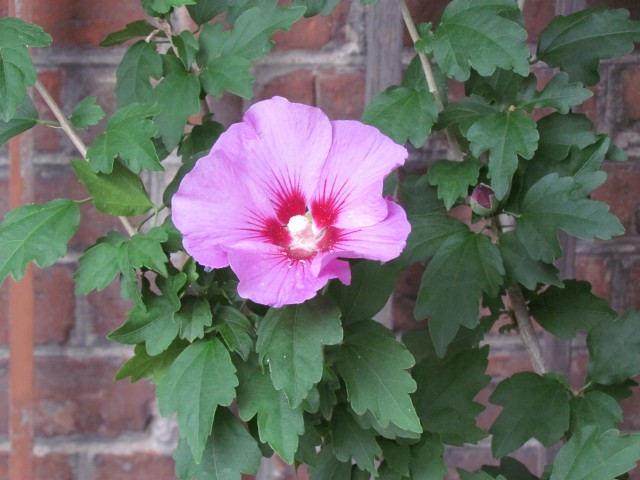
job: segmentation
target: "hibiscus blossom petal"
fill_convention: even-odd
[[[408,155],[407,150],[394,142],[375,128],[356,121],[332,121],[333,133],[331,148],[321,174],[311,205],[311,210],[315,223],[322,227],[330,225],[340,228],[354,228],[372,225],[387,218],[387,205],[382,195],[384,177],[397,167],[403,165]]]

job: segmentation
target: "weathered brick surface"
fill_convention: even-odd
[[[92,334],[95,335],[94,342],[104,343],[106,335],[123,323],[127,316],[127,312],[133,303],[121,299],[119,283],[116,281],[102,291],[98,292],[94,291],[89,294],[84,301],[90,313],[90,317],[86,321],[90,322]]]
[[[73,480],[76,478],[74,470],[74,466],[76,459],[72,456],[64,454],[51,454],[46,456],[34,458],[34,480]]]
[[[0,406],[8,406],[8,384],[9,382],[8,361],[0,361]],[[9,431],[9,420],[8,415],[9,413],[8,408],[0,408],[0,436],[8,435]]]
[[[98,455],[95,459],[94,467],[95,475],[95,480],[125,480],[136,479],[175,480],[175,465],[173,459],[169,456],[140,453],[133,455]]]

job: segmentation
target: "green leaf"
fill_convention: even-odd
[[[563,72],[559,72],[549,81],[542,91],[533,93],[530,98],[518,103],[518,107],[531,112],[534,108],[553,108],[563,114],[567,114],[572,106],[579,105],[593,96],[592,92],[584,88],[581,83],[569,83],[569,75]]]
[[[200,47],[196,56],[197,64],[203,68],[208,64],[220,56],[223,48],[232,33],[230,30],[223,30],[223,26],[222,23],[217,22],[213,24],[207,24],[202,27],[201,32],[198,39]]]
[[[239,311],[233,307],[223,306],[217,311],[212,325],[214,329],[220,333],[229,350],[237,352],[246,362],[254,346],[253,335],[253,328],[249,320]]]
[[[451,209],[460,196],[467,196],[469,188],[477,183],[478,178],[482,164],[479,160],[470,157],[461,162],[457,162],[448,160],[440,160],[431,165],[428,170],[428,179],[431,184],[438,187],[438,197],[443,200],[447,210]]]
[[[570,400],[571,413],[570,418],[570,430],[577,433],[581,428],[593,425],[599,426],[602,431],[604,431],[615,428],[615,426],[623,421],[623,413],[621,408],[617,401],[611,396],[599,391],[591,391],[586,393],[583,397],[575,397]]]
[[[199,25],[203,25],[218,15],[226,11],[227,6],[227,2],[218,0],[198,0],[195,4],[187,5],[187,9],[192,19]]]
[[[329,287],[329,293],[340,308],[344,322],[350,322],[371,319],[384,307],[392,294],[401,268],[400,262],[390,262],[383,264],[372,261],[364,260],[351,265],[351,283],[347,286],[339,282],[330,282]]]
[[[313,385],[321,380],[323,368],[322,345],[334,345],[342,341],[342,330],[340,320],[340,312],[336,306],[325,298],[319,296],[302,304],[270,309],[258,327],[256,349],[261,363],[267,362],[271,373],[271,379],[276,390],[282,390],[293,408],[298,407],[307,396]]]
[[[497,476],[502,474],[502,478],[509,480],[539,480],[539,478],[531,473],[526,466],[517,460],[511,457],[502,457],[500,460],[500,466],[495,466],[485,465],[482,467],[482,471],[486,472],[497,478]]]
[[[344,405],[335,409],[332,419],[331,425],[332,441],[334,454],[339,461],[346,462],[350,462],[352,458],[360,469],[369,471],[372,475],[376,475],[376,468],[375,461],[377,456],[382,454],[382,450],[376,441],[376,431],[362,429],[358,423],[351,416]]]
[[[407,477],[410,476],[410,471],[411,455],[410,446],[404,443],[400,443],[384,438],[379,438],[378,443],[382,449],[382,454],[388,466],[403,476]]]
[[[447,468],[444,459],[444,445],[438,436],[426,431],[421,441],[411,446],[411,479],[416,480],[432,480],[445,478],[447,472]]]
[[[576,146],[579,148],[583,148],[596,142],[598,138],[595,133],[593,123],[584,115],[571,113],[564,115],[558,113],[554,113],[544,117],[538,121],[537,126],[540,138],[534,161],[539,159],[544,162],[552,160],[561,160],[567,156],[571,147]]]
[[[104,111],[96,102],[96,97],[88,96],[83,99],[75,106],[69,119],[72,125],[77,129],[85,129],[92,125],[96,125],[105,115]]]
[[[495,477],[484,471],[473,472],[469,472],[459,468],[457,470],[460,476],[460,480],[509,480],[504,477],[505,476],[499,475]]]
[[[458,124],[462,133],[466,135],[469,128],[479,120],[489,115],[495,114],[498,110],[496,106],[492,104],[482,97],[477,95],[471,95],[455,102],[450,103],[446,105],[443,111],[439,114],[437,128],[445,128],[453,124]]]
[[[404,429],[397,426],[390,422],[386,426],[382,426],[371,411],[367,410],[363,415],[357,415],[354,411],[351,412],[354,418],[362,428],[375,430],[378,434],[384,438],[391,439],[403,439],[418,440],[420,437],[420,433]]]
[[[278,453],[285,463],[292,464],[299,444],[299,436],[304,433],[304,423],[302,405],[292,409],[283,391],[276,391],[268,374],[257,368],[246,378],[242,377],[238,393],[238,409],[241,420],[248,421],[257,414],[257,420],[260,440],[268,444]]]
[[[111,33],[100,43],[100,46],[106,47],[119,45],[129,40],[141,37],[146,37],[156,30],[156,27],[145,20],[137,20],[126,25],[124,29]]]
[[[315,465],[309,467],[309,480],[325,480],[329,479],[334,480],[351,480],[351,472],[352,468],[350,462],[341,462],[336,458],[330,445],[325,444],[318,455],[318,457]]]
[[[178,55],[187,71],[190,71],[192,66],[195,61],[196,55],[200,47],[198,41],[192,32],[188,30],[182,30],[178,36],[175,36],[173,40],[177,50]]]
[[[191,343],[198,339],[204,338],[205,328],[212,325],[212,316],[209,302],[203,297],[186,296],[182,300],[182,304],[179,311],[176,313],[175,318],[180,324],[180,328],[179,337],[185,339]]]
[[[158,131],[167,150],[172,151],[183,136],[186,123],[191,115],[197,115],[200,111],[200,85],[196,75],[186,70],[183,65],[178,59],[171,57],[165,57],[166,75],[153,91],[153,100],[158,108],[158,113],[154,117],[154,122],[158,127]]]
[[[1,117],[0,119],[0,148],[13,137],[18,135],[21,133],[30,129],[37,124],[39,116],[35,106],[31,98],[27,95],[24,95],[23,103],[18,106],[15,113],[11,119],[5,122]]]
[[[553,67],[557,67],[568,73],[571,81],[579,81],[590,86],[599,82],[598,68],[600,60],[625,55],[633,51],[633,43],[640,41],[640,23],[629,19],[629,11],[622,9],[615,10],[605,9],[587,9],[565,16],[556,16],[540,34],[537,54],[539,59]]]
[[[42,204],[31,204],[19,207],[7,213],[0,224],[0,284],[10,273],[15,280],[19,280],[23,278],[28,263],[33,260],[41,269],[50,266],[67,253],[67,244],[78,228],[80,220],[80,213],[77,205],[74,201],[67,199],[58,199]]]
[[[473,155],[479,157],[484,151],[489,151],[489,171],[488,175],[491,179],[491,186],[497,199],[501,200],[508,194],[512,177],[518,166],[518,156],[531,160],[537,148],[539,136],[536,128],[536,124],[524,111],[515,110],[506,112],[497,112],[480,119],[469,128],[467,135]]]
[[[176,474],[180,479],[189,480],[241,480],[244,474],[256,474],[259,467],[262,455],[256,441],[247,431],[239,420],[227,409],[220,408],[216,410],[213,426],[213,433],[208,440],[200,463],[195,462],[187,442],[181,439],[173,457],[176,462]]]
[[[533,298],[529,305],[530,313],[544,329],[556,336],[563,339],[572,339],[579,330],[588,330],[604,322],[613,320],[615,313],[609,306],[607,301],[592,294],[590,284],[584,281],[566,280],[563,288],[552,286],[539,295]]]
[[[592,382],[607,385],[621,383],[628,379],[640,374],[640,357],[637,353],[640,346],[640,312],[630,309],[614,321],[604,321],[590,330],[587,339],[587,346],[591,357],[587,367],[588,374]]]
[[[438,355],[442,356],[461,325],[471,329],[476,326],[479,316],[479,303],[483,292],[493,296],[497,295],[505,273],[498,248],[485,235],[468,232],[450,237],[438,250],[429,264],[423,276],[414,313],[417,319],[429,318],[429,330]]]
[[[470,79],[465,84],[465,91],[472,96],[479,96],[489,103],[493,105],[496,110],[502,110],[507,106],[518,105],[522,98],[527,98],[535,93],[537,85],[537,78],[531,73],[526,76],[519,75],[510,70],[506,70],[498,68],[493,74],[487,77],[479,75],[476,71],[472,71]]]
[[[401,86],[412,89],[423,90],[428,90],[428,86],[423,68],[420,59],[418,55],[414,55],[403,75],[403,78]]]
[[[97,210],[109,215],[120,216],[131,216],[142,215],[155,206],[150,199],[140,178],[118,162],[114,163],[112,172],[107,174],[95,173],[88,162],[83,160],[72,160],[71,164],[81,183],[85,185],[92,196],[92,200]]]
[[[453,0],[444,10],[437,30],[430,43],[436,62],[448,77],[463,81],[469,78],[471,68],[476,69],[481,76],[490,76],[496,68],[511,69],[525,77],[529,72],[528,61],[530,54],[526,46],[527,33],[520,24],[508,18],[506,14],[516,14],[517,6],[512,0],[494,0],[490,2],[483,0]]]
[[[604,203],[586,199],[575,198],[576,183],[572,177],[559,177],[556,173],[547,175],[534,184],[526,194],[522,203],[516,230],[518,237],[531,257],[550,263],[562,253],[556,230],[561,229],[571,235],[584,240],[591,240],[595,238],[606,239],[624,233],[624,229],[618,219],[609,211],[609,207]]]
[[[217,58],[207,64],[200,74],[200,81],[204,90],[210,95],[216,97],[221,97],[224,90],[249,100],[253,95],[253,85],[255,78],[252,72],[253,65],[251,61],[246,58],[238,56],[226,55]]]
[[[154,145],[151,139],[157,132],[157,127],[149,118],[158,112],[153,105],[134,103],[116,111],[108,121],[106,131],[101,134],[87,151],[87,158],[96,172],[109,173],[113,170],[114,159],[118,156],[127,167],[135,173],[140,173],[142,169],[155,170],[164,170],[158,158]]]
[[[157,12],[161,14],[165,14],[169,12],[173,8],[180,7],[186,5],[192,5],[196,4],[196,0],[151,0],[151,7]]]
[[[86,295],[94,289],[100,291],[107,287],[114,279],[120,270],[120,265],[118,261],[120,245],[125,242],[125,238],[120,234],[116,232],[112,232],[106,237],[99,239],[97,244],[91,247],[83,253],[79,260],[79,266],[74,276],[76,295]]]
[[[136,382],[142,378],[149,378],[152,383],[157,384],[162,380],[178,355],[185,349],[185,345],[181,344],[177,344],[159,354],[154,356],[149,356],[143,344],[137,344],[134,350],[134,356],[125,363],[121,367],[116,374],[114,380],[118,381],[128,377],[130,377],[132,383]]]
[[[195,343],[186,348],[177,358],[157,388],[158,404],[161,414],[165,416],[177,411],[178,424],[181,435],[185,439],[197,464],[202,460],[207,439],[211,433],[217,406],[229,406],[235,398],[235,388],[239,383],[228,351],[218,339],[214,338],[208,340]]]
[[[491,379],[485,372],[488,365],[489,348],[487,346],[480,349],[472,349],[464,350],[443,361],[432,357],[424,358],[413,370],[413,376],[418,386],[414,396],[416,410],[423,424],[428,427],[429,431],[439,435],[443,442],[452,445],[462,446],[466,443],[476,443],[487,435],[476,424],[476,418],[485,408],[472,400],[488,385]]]
[[[534,291],[538,284],[543,284],[554,285],[558,287],[563,287],[563,282],[558,279],[558,269],[553,265],[536,260],[530,257],[527,253],[526,249],[514,231],[502,234],[498,245],[504,266],[506,275],[506,279],[505,284],[520,283],[528,289]]]
[[[498,458],[513,452],[531,438],[536,438],[547,448],[560,439],[569,426],[569,401],[565,385],[559,382],[554,376],[546,374],[541,376],[531,372],[520,372],[502,381],[496,388],[489,400],[492,404],[504,406],[503,410],[494,422],[490,430],[493,435],[492,442],[492,450],[494,457]]]
[[[145,267],[159,273],[163,276],[168,276],[166,265],[168,259],[160,244],[168,240],[168,233],[161,227],[154,227],[146,233],[133,235],[128,242],[123,245],[119,261],[122,273],[127,269]],[[176,279],[181,278],[179,274]]]
[[[156,49],[155,45],[151,42],[139,41],[131,46],[124,55],[116,73],[116,91],[118,106],[121,107],[134,103],[141,102],[151,102],[153,97],[153,90],[150,81],[151,78],[158,80],[162,75],[162,58]]]
[[[27,96],[26,88],[34,85],[36,80],[36,72],[27,47],[45,47],[50,45],[52,41],[51,37],[40,27],[14,17],[0,18],[0,120],[8,122],[13,118],[24,103]]]
[[[383,92],[374,97],[368,104],[362,117],[363,122],[376,127],[399,144],[404,144],[409,140],[416,148],[420,148],[424,143],[438,115],[433,95],[427,91],[404,87],[390,87]]]
[[[640,458],[640,434],[622,435],[616,430],[601,432],[597,426],[588,426],[576,432],[569,441],[559,452],[554,463],[551,474],[551,480],[613,480],[620,475],[633,469]]]
[[[364,321],[351,324],[346,327],[344,341],[339,350],[336,366],[345,383],[349,402],[356,413],[362,416],[368,409],[384,427],[391,423],[403,429],[418,433],[422,431],[421,425],[411,401],[409,394],[415,391],[417,385],[406,370],[414,365],[413,357],[403,346],[396,341],[393,333],[381,325],[372,321]]]

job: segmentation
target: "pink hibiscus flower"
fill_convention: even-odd
[[[173,222],[182,233],[184,247],[200,264],[214,268],[230,266],[239,279],[238,293],[244,298],[275,307],[300,303],[311,298],[331,279],[337,278],[347,285],[351,279],[349,264],[343,258],[365,258],[384,262],[400,256],[411,228],[403,208],[382,197],[384,176],[405,162],[407,151],[373,128],[356,121],[330,121],[320,109],[290,102],[283,98],[275,98],[254,104],[246,113],[242,122],[231,126],[218,140],[209,154],[198,161],[192,171],[186,175],[172,201]]]

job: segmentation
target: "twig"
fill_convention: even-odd
[[[36,80],[35,87],[59,123],[61,128],[63,129],[83,158],[86,160],[87,152],[87,148],[61,110],[51,95],[43,84],[38,80]],[[122,225],[130,236],[134,235],[137,232],[127,218],[122,216],[118,217]]]
[[[518,7],[522,13],[524,11],[525,1],[526,0],[518,0]]]
[[[430,62],[424,52],[417,52],[426,78],[429,91],[433,94],[438,112],[441,112],[444,108],[444,104],[438,88]],[[406,0],[399,0],[399,4],[403,19],[407,29],[414,44],[420,40],[420,36],[418,32],[407,5]],[[444,129],[446,137],[456,160],[461,161],[463,156],[460,146],[452,131],[448,127]]]
[[[534,330],[530,315],[520,286],[516,283],[508,288],[507,291],[515,317],[519,333],[528,352],[531,359],[534,370],[541,375],[548,371],[537,336]]]

